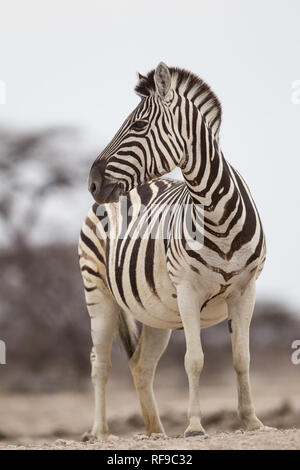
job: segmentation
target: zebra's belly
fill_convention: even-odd
[[[130,247],[123,254],[122,263],[118,265],[118,260],[120,253],[116,247],[110,250],[107,262],[107,277],[109,280],[109,287],[115,299],[122,309],[133,314],[136,319],[144,324],[157,328],[180,329],[182,325],[177,302],[176,290],[170,279],[166,266],[164,248],[158,243],[156,243],[156,253],[151,259],[151,263],[147,261],[146,252],[148,244],[147,240],[140,240],[137,252],[137,256],[134,256],[134,248]]]
[[[178,303],[170,302],[168,306],[165,298],[160,300],[148,297],[144,305],[144,309],[132,309],[127,307],[126,310],[133,315],[136,319],[142,323],[152,327],[166,329],[181,329],[183,328],[177,304]],[[221,322],[228,317],[227,302],[222,298],[215,298],[209,302],[205,308],[200,313],[199,311],[201,328],[207,328]]]
[[[137,320],[144,324],[155,328],[168,329],[182,329],[182,323],[180,318],[179,311],[174,311],[167,307],[161,302],[149,301],[145,306],[143,310],[140,309],[132,311],[131,309],[127,309],[135,318]]]
[[[163,242],[156,241],[154,257],[145,256],[149,247],[148,240],[140,240],[135,256],[135,248],[128,245],[127,249],[122,253],[118,244],[110,247],[107,262],[108,269],[107,274],[111,291],[115,299],[122,309],[130,313],[140,322],[152,327],[166,329],[179,329],[183,327],[178,307],[176,288],[172,282],[168,273]],[[202,328],[209,327],[227,318],[227,305],[224,299],[220,296],[211,300],[199,314]]]
[[[206,328],[214,325],[224,320],[228,317],[228,311],[227,304],[224,298],[218,297],[211,300],[207,305],[201,312],[200,317],[200,322],[201,328]]]

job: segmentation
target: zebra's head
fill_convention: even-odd
[[[95,161],[91,168],[89,178],[89,189],[97,203],[117,202],[119,197],[139,185],[163,175],[171,171],[177,166],[185,166],[188,151],[193,145],[193,137],[195,122],[204,117],[201,112],[206,111],[217,135],[220,123],[220,106],[215,95],[211,91],[207,84],[194,74],[178,68],[169,68],[162,62],[146,76],[139,75],[139,80],[135,90],[141,98],[141,102],[125,121],[113,139]]]

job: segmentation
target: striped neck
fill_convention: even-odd
[[[232,244],[226,253],[218,248],[218,254],[225,259],[230,260],[233,255],[242,246],[250,241],[258,230],[259,241],[257,248],[259,253],[264,242],[263,231],[257,210],[248,187],[241,176],[225,159],[216,139],[204,119],[200,118],[194,128],[193,139],[190,145],[186,147],[186,158],[181,167],[182,172],[192,201],[196,210],[205,225],[206,235],[204,239],[204,245],[212,248],[212,243],[208,236],[212,235],[230,240]],[[252,257],[247,261],[252,262]],[[217,245],[213,244],[215,250]]]
[[[190,127],[193,131],[192,141],[187,135],[187,142],[191,141],[190,145],[186,145],[186,157],[181,167],[182,173],[184,178],[192,200],[196,204],[201,204],[206,212],[214,212],[217,208],[219,202],[226,194],[231,196],[236,189],[232,176],[232,169],[225,159],[220,148],[219,143],[207,125],[205,120],[202,116],[198,116],[196,122],[190,123]]]

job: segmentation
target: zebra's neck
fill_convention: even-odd
[[[204,223],[206,234],[204,238],[204,245],[215,250],[223,258],[229,260],[244,245],[251,241],[253,237],[257,238],[257,244],[255,256],[260,253],[264,242],[264,236],[258,212],[247,185],[237,171],[226,161],[220,148],[218,141],[206,125],[205,121],[201,120],[197,137],[190,146],[186,148],[187,157],[181,166],[182,173],[192,202],[198,214]],[[218,240],[226,240],[230,244],[220,248],[210,240],[210,236],[216,236]],[[252,262],[251,256],[248,263]]]
[[[181,167],[182,173],[184,178],[192,200],[194,204],[200,204],[206,212],[213,214],[217,217],[224,212],[223,209],[222,199],[227,200],[233,197],[234,193],[239,192],[235,179],[233,169],[226,161],[219,146],[218,140],[215,138],[203,119],[199,123],[199,127],[194,134],[192,143],[186,147],[186,158]]]

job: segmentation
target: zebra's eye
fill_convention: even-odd
[[[144,129],[147,125],[147,122],[145,121],[137,121],[135,122],[131,125],[131,129],[136,130],[140,130]]]

